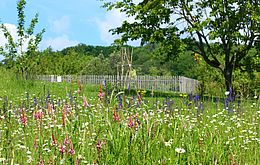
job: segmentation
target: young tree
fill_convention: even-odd
[[[45,29],[41,30],[40,32],[35,35],[34,36],[34,31],[35,27],[38,22],[38,12],[35,16],[31,21],[29,26],[26,30],[25,25],[25,18],[24,9],[26,4],[26,0],[20,0],[17,2],[18,22],[17,31],[18,39],[16,42],[14,38],[8,30],[4,23],[0,25],[0,30],[2,30],[6,39],[7,39],[7,42],[4,47],[0,47],[0,54],[1,54],[5,56],[5,60],[4,60],[7,67],[10,68],[16,67],[16,68],[20,74],[21,73],[23,77],[27,76],[31,70],[37,58],[37,53],[36,53],[39,44],[42,39],[42,36],[45,31]]]
[[[203,58],[210,66],[218,69],[224,77],[226,89],[229,90],[232,88],[232,77],[234,70],[238,69],[242,65],[241,61],[247,56],[249,51],[256,43],[259,36],[260,24],[260,0],[137,0],[119,0],[115,2],[108,2],[103,5],[109,10],[117,9],[124,13],[129,17],[134,17],[136,21],[130,22],[124,21],[121,26],[112,30],[113,34],[121,34],[120,42],[124,43],[130,39],[135,40],[141,38],[144,45],[147,42],[156,42],[161,43],[163,49],[169,56],[173,56],[182,50],[182,43],[180,39],[180,35],[185,38],[189,38],[193,41],[186,47],[192,49],[192,51]]]

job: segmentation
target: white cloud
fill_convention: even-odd
[[[12,36],[14,41],[17,41],[18,37],[17,32],[15,31],[17,31],[16,27],[17,29],[16,25],[11,24],[7,23],[4,23],[4,25]],[[2,30],[1,28],[0,33],[0,46],[4,46],[7,42],[7,39],[6,39]]]
[[[16,43],[17,42],[19,37],[18,38],[17,29],[16,25],[7,23],[2,24],[5,26],[12,37],[14,42]],[[8,42],[8,41],[5,37],[3,32],[1,28],[0,31],[0,47],[1,45],[4,49],[5,47],[5,46]],[[28,45],[29,39],[26,39],[24,42],[23,49],[26,50]],[[1,54],[0,56],[0,60],[1,62],[4,58]]]
[[[51,30],[56,33],[67,33],[69,31],[70,25],[70,18],[68,16],[64,16],[60,18],[52,21],[50,21],[51,26]]]
[[[12,37],[14,42],[17,43],[18,41],[19,35],[18,37],[17,30],[17,26],[13,24],[5,23],[4,24],[4,25],[7,29],[9,33],[10,33]],[[1,28],[0,30],[0,46],[4,47],[6,43],[7,45],[8,41],[5,37],[3,32]],[[24,40],[23,47],[23,51],[25,51],[27,49],[29,40],[31,39],[29,38],[28,38]],[[18,46],[17,49],[19,49]],[[33,37],[35,36],[30,36]]]
[[[62,35],[54,38],[49,38],[41,41],[40,46],[39,44],[40,49],[44,49],[50,46],[55,50],[60,50],[66,47],[71,46],[77,45],[79,42],[74,40],[70,40],[68,36],[66,35]],[[15,43],[18,39],[17,29],[16,25],[7,23],[4,24],[12,36]],[[7,42],[1,29],[0,32],[0,46],[2,46],[4,47]],[[29,39],[27,39],[24,43],[24,50],[28,49],[27,48]],[[1,56],[0,59],[1,61]]]
[[[109,30],[120,26],[125,20],[131,23],[135,22],[135,21],[134,17],[127,17],[126,14],[123,13],[118,10],[113,10],[107,12],[105,17],[104,20],[96,19],[96,23],[100,31],[100,36],[101,40],[108,44],[109,44],[113,43],[114,40],[120,38],[120,35],[112,35],[112,34]],[[131,41],[127,43],[130,45],[136,45],[134,46],[140,45],[140,41]]]
[[[55,38],[49,38],[45,40],[43,40],[40,44],[40,48],[43,49],[44,49],[50,46],[54,49],[52,50],[62,50],[62,49],[70,46],[74,46],[78,44],[79,44],[79,42],[74,40],[70,40],[68,36],[67,35],[63,35]]]

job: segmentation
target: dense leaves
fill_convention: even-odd
[[[242,64],[242,60],[247,56],[250,49],[256,44],[259,33],[260,19],[260,6],[258,0],[248,0],[244,1],[238,0],[223,1],[207,0],[202,0],[198,1],[192,0],[145,0],[141,1],[129,0],[122,0],[105,3],[104,7],[110,10],[119,10],[124,13],[129,17],[133,17],[135,21],[131,22],[124,21],[121,26],[111,30],[115,34],[121,34],[121,43],[130,40],[142,39],[142,44],[147,43],[160,43],[165,53],[172,57],[179,54],[180,51],[183,50],[183,45],[180,39],[180,35],[185,38],[191,38],[195,47],[192,51],[201,56],[209,66],[216,68],[221,72],[225,80],[226,90],[232,89],[233,74],[234,70],[238,69]]]
[[[38,34],[34,34],[34,29],[36,25],[38,22],[38,12],[35,16],[31,21],[28,28],[26,30],[25,25],[25,15],[24,11],[26,3],[26,1],[24,0],[19,0],[17,3],[18,22],[17,29],[18,40],[16,42],[13,37],[5,25],[6,24],[1,24],[0,26],[0,30],[4,33],[4,37],[6,38],[8,42],[6,43],[4,48],[0,46],[0,54],[4,56],[5,60],[3,61],[8,68],[13,69],[14,69],[20,74],[24,77],[34,72],[34,67],[37,63],[38,58],[38,54],[36,52],[38,48],[38,46],[42,39],[42,36],[45,31],[45,29],[41,30]],[[25,43],[28,42],[28,44]]]

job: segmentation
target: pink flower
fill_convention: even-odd
[[[39,165],[44,165],[44,163],[42,159],[41,158],[38,164]]]
[[[62,116],[62,125],[65,126],[66,126],[66,113],[67,112],[63,111]]]
[[[140,94],[138,94],[138,103],[141,104],[142,98]]]
[[[70,144],[69,139],[67,134],[66,137],[64,140],[64,145],[68,146],[66,145]]]
[[[73,147],[73,143],[71,142],[70,141],[70,146],[69,153],[72,155],[76,154],[75,153],[75,151]]]
[[[53,114],[53,105],[50,103],[48,103],[48,114],[51,115]]]
[[[45,112],[39,111],[34,113],[34,118],[35,120],[39,120],[43,117],[44,113]]]
[[[128,127],[131,128],[134,126],[134,120],[133,122],[132,117],[129,118]]]
[[[52,134],[52,144],[53,146],[57,145],[57,142],[54,136],[54,134]]]
[[[104,97],[104,93],[102,91],[98,93],[98,96],[100,99]]]
[[[81,91],[79,87],[77,91],[78,95],[80,95]]]
[[[79,79],[77,85],[78,83],[78,91],[77,89],[78,95],[80,95],[82,87],[81,84],[80,80]]]
[[[100,89],[98,95],[98,96],[100,99],[104,97],[104,94],[102,90],[102,84],[100,84]]]
[[[38,147],[37,142],[37,138],[35,138],[34,141],[33,148],[37,148]]]
[[[59,151],[60,151],[62,155],[65,153],[65,148],[62,143],[61,143]]]
[[[113,120],[117,122],[120,122],[120,117],[114,108]]]
[[[102,148],[102,144],[100,139],[99,139],[96,146],[97,150],[99,150],[99,152]]]
[[[27,122],[28,120],[26,116],[22,116],[21,114],[20,120],[22,124],[27,125]]]
[[[25,127],[27,124],[28,119],[27,118],[24,112],[24,109],[22,109],[22,112],[20,116],[20,120],[22,124],[24,124]]]
[[[102,144],[100,139],[99,139],[96,146],[98,153],[98,157],[100,161],[101,158],[101,154]]]

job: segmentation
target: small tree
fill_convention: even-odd
[[[25,18],[24,9],[26,4],[26,0],[20,0],[17,2],[18,22],[17,31],[18,39],[16,42],[6,26],[3,24],[0,25],[0,29],[3,31],[4,35],[7,40],[7,42],[4,47],[0,47],[0,54],[4,55],[5,57],[5,61],[4,59],[5,64],[8,68],[12,68],[15,67],[20,74],[24,77],[28,75],[31,71],[34,65],[37,60],[37,53],[36,53],[39,44],[42,39],[42,36],[45,31],[45,29],[41,30],[41,32],[40,32],[35,35],[34,34],[34,29],[36,25],[38,22],[38,12],[35,16],[31,21],[29,26],[26,30],[25,27]],[[28,46],[27,44],[26,42],[28,42]]]
[[[160,42],[164,52],[171,56],[177,55],[183,49],[183,45],[180,39],[181,34],[183,37],[192,39],[190,43],[187,47],[200,56],[211,66],[221,71],[225,81],[226,90],[232,89],[232,76],[234,71],[242,66],[241,60],[246,58],[250,49],[256,44],[260,28],[260,7],[259,0],[144,0],[140,1],[132,0],[119,0],[115,2],[109,2],[104,5],[109,10],[118,9],[129,17],[134,17],[135,21],[131,23],[124,21],[121,26],[112,30],[113,34],[121,34],[120,43],[127,42],[129,39],[134,40],[141,38],[144,45],[147,42]]]

